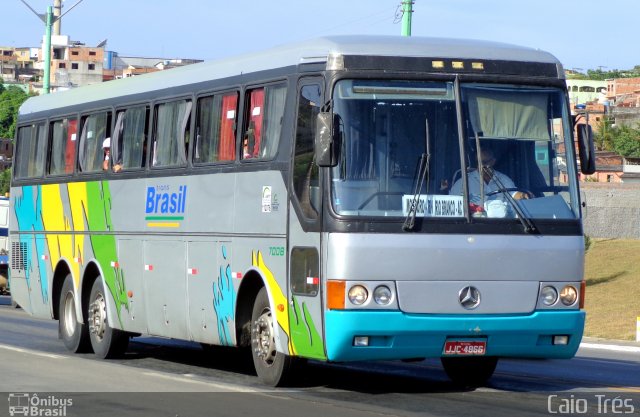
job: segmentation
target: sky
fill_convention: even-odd
[[[88,0],[84,0],[62,18],[62,34],[93,47],[107,38],[106,49],[122,56],[169,58],[214,59],[267,49],[274,46],[327,35],[362,34],[401,36],[401,25],[396,17],[402,0]],[[638,17],[640,13],[640,0],[415,0],[411,36],[481,39],[516,44],[545,50],[555,55],[567,69],[582,71],[589,69],[630,69],[640,64],[640,43],[638,39]],[[31,47],[39,46],[44,32],[44,24],[19,0],[0,0],[0,46]],[[39,13],[44,13],[53,0],[24,0]],[[79,0],[65,0],[63,13]]]

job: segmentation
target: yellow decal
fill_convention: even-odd
[[[261,271],[267,282],[273,303],[272,310],[275,314],[277,322],[286,334],[289,340],[289,354],[296,354],[295,350],[291,341],[288,316],[288,306],[287,299],[282,290],[279,286],[273,274],[264,263],[263,257],[260,251],[252,253],[252,264]],[[281,310],[277,307],[281,305],[285,307]]]
[[[64,207],[61,196],[60,189],[61,186],[57,184],[42,185],[42,214],[44,229],[50,232],[69,232],[73,230],[71,219],[64,215]],[[79,286],[80,267],[80,263],[73,261],[75,253],[73,245],[74,236],[70,233],[62,234],[47,234],[47,241],[51,257],[51,264],[56,266],[61,258],[67,259],[69,265],[76,285]]]

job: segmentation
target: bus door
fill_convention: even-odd
[[[323,316],[322,311],[321,241],[320,227],[321,221],[321,192],[318,168],[314,161],[314,138],[316,118],[322,104],[322,78],[302,78],[298,84],[297,93],[295,137],[293,164],[291,171],[291,202],[293,209],[289,211],[289,275],[288,286],[290,337],[289,346],[291,352],[304,357],[326,359],[323,341]]]

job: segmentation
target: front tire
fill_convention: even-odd
[[[276,350],[274,326],[275,317],[272,313],[266,288],[264,286],[259,292],[254,303],[251,322],[251,349],[254,366],[259,379],[265,384],[271,386],[281,386],[287,383],[293,372],[293,358]]]
[[[74,353],[84,353],[90,351],[90,345],[88,327],[84,324],[79,322],[76,312],[76,298],[72,278],[69,273],[64,280],[60,296],[58,313],[59,321],[59,336],[68,350]]]
[[[467,388],[474,388],[485,385],[495,371],[498,361],[498,357],[442,357],[441,361],[445,371],[449,378],[457,385]]]
[[[87,315],[89,328],[90,341],[96,356],[103,359],[107,359],[121,357],[127,349],[129,338],[128,333],[113,328],[109,325],[107,316],[106,299],[101,277],[98,277],[93,284],[90,295]]]

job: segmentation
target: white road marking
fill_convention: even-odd
[[[629,346],[619,345],[605,344],[585,343],[581,343],[580,348],[603,350],[618,352],[633,353],[640,353],[640,347],[636,346]]]
[[[145,372],[144,374],[148,376],[171,380],[174,381],[188,383],[205,385],[217,389],[227,392],[227,391],[249,393],[256,393],[273,392],[273,390],[248,388],[239,385],[222,383],[218,383],[195,379],[193,379],[193,374],[183,374],[183,376],[179,376],[154,372]]]
[[[67,357],[60,355],[46,353],[29,349],[21,348],[9,345],[0,344],[0,349],[2,349],[14,351],[27,354],[49,358],[56,359],[66,359]]]

